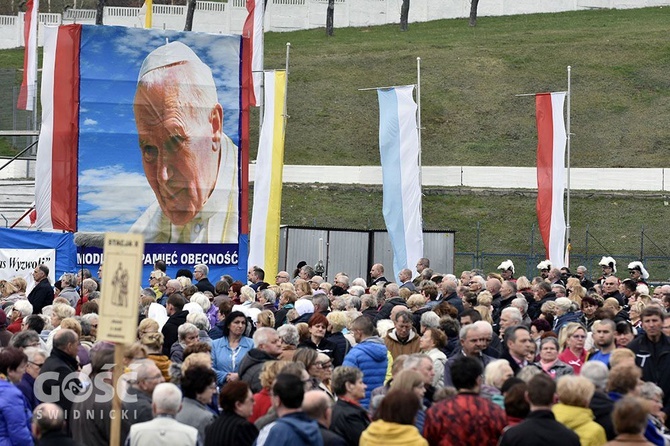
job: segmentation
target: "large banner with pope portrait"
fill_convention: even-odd
[[[206,263],[218,273],[237,276],[246,271],[247,244],[248,82],[250,71],[243,57],[246,40],[241,37],[197,33],[104,26],[69,25],[50,29],[45,34],[44,77],[42,91],[43,122],[38,151],[36,182],[37,227],[43,229],[58,229],[83,233],[130,232],[144,234],[146,250],[145,265],[160,259],[173,266],[191,267],[196,263]]]

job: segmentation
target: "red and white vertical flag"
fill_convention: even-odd
[[[264,0],[246,0],[246,6],[248,13],[243,30],[243,36],[249,38],[251,42],[250,48],[251,50],[251,65],[253,84],[252,93],[250,99],[250,105],[255,106],[260,106],[262,102],[261,87],[263,76],[264,29]]]
[[[24,110],[33,110],[37,87],[37,34],[38,20],[39,0],[28,0],[26,4],[26,12],[24,18],[24,43],[25,47],[24,58],[24,68],[22,84],[20,88],[17,104],[17,109]]]
[[[564,266],[566,250],[565,243],[566,224],[564,211],[565,165],[566,133],[564,119],[564,104],[566,93],[544,93],[536,95],[536,117],[538,133],[537,166],[538,198],[536,204],[539,229],[545,246],[547,257],[555,267],[560,268]]]
[[[41,90],[42,122],[38,144],[35,177],[35,206],[37,215],[36,228],[42,230],[62,230],[72,232],[76,232],[77,206],[78,157],[79,113],[79,56],[82,24],[45,28],[42,86]]]

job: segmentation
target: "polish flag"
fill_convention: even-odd
[[[47,27],[45,31],[42,87],[41,91],[42,123],[38,145],[35,178],[35,203],[37,216],[36,227],[41,230],[53,229],[75,232],[77,211],[77,169],[79,106],[79,55],[81,32],[81,25],[67,25],[56,27]]]
[[[24,41],[25,48],[24,55],[23,78],[19,93],[17,104],[17,109],[24,110],[33,110],[36,93],[37,83],[37,36],[38,18],[39,0],[28,0],[26,4],[26,12],[24,18]]]
[[[564,211],[565,166],[566,133],[564,121],[564,110],[565,92],[558,93],[544,93],[536,95],[536,117],[538,133],[537,166],[537,172],[538,194],[536,207],[539,227],[548,258],[557,269],[565,266],[565,239],[566,225]]]
[[[252,74],[253,88],[250,93],[250,105],[255,106],[260,106],[262,102],[261,86],[263,75],[264,30],[264,0],[246,0],[246,6],[248,13],[243,29],[243,36],[250,39],[251,44],[246,47],[246,51],[250,51],[251,68]]]

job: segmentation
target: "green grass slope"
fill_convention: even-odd
[[[670,75],[670,41],[667,28],[670,18],[670,8],[651,8],[635,10],[598,10],[563,13],[481,18],[474,29],[463,19],[411,24],[409,32],[400,32],[397,25],[363,28],[336,29],[333,38],[327,38],[323,29],[266,34],[265,67],[283,68],[286,42],[291,43],[286,164],[378,165],[378,110],[375,92],[358,92],[358,88],[416,83],[416,57],[422,58],[422,122],[423,164],[428,165],[534,165],[536,141],[534,101],[531,97],[516,98],[514,94],[566,90],[566,67],[571,64],[573,72],[572,123],[572,166],[630,167],[667,166],[667,155],[670,144]]]

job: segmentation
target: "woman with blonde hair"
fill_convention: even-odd
[[[420,309],[424,306],[426,302],[426,298],[420,294],[411,294],[407,300],[407,306],[409,311],[413,313]]]
[[[286,365],[291,364],[291,361],[285,361],[280,360],[276,361],[269,361],[265,362],[259,377],[262,388],[260,392],[254,394],[254,406],[252,415],[248,420],[253,423],[261,417],[267,414],[267,413],[272,406],[271,397],[271,389],[276,377]]]
[[[300,298],[307,296],[312,296],[313,292],[313,291],[309,283],[305,281],[300,281],[295,283],[295,293],[299,299]]]
[[[586,289],[581,286],[580,278],[572,277],[567,280],[566,287],[567,297],[574,302],[581,306],[581,301],[586,295]]]
[[[643,301],[639,300],[631,304],[629,311],[630,321],[633,327],[637,329],[641,328],[642,323],[641,322],[641,316],[640,318],[642,312],[647,306]]]
[[[170,375],[169,371],[171,363],[167,355],[162,354],[162,350],[164,339],[163,333],[156,332],[144,334],[140,340],[140,343],[146,347],[148,353],[146,358],[152,359],[161,372],[166,382],[170,382]]]
[[[576,375],[579,375],[581,368],[586,361],[588,351],[584,348],[587,335],[585,327],[579,323],[575,322],[571,322],[564,326],[559,335],[559,343],[562,350],[558,357],[562,361],[572,367]]]
[[[11,281],[0,280],[0,301],[2,304],[9,303],[13,303],[20,299],[25,297],[25,293],[22,298],[21,296],[18,289]]]
[[[275,320],[274,313],[270,310],[263,310],[258,314],[256,327],[259,328],[264,327],[275,328]]]
[[[185,276],[180,276],[175,279],[178,280],[182,286],[182,289],[184,289],[191,286],[193,284],[192,283],[191,279]]]
[[[140,340],[146,334],[153,333],[157,333],[160,331],[158,322],[153,319],[149,318],[144,318],[140,323],[138,327],[137,334],[137,339]]]
[[[594,421],[594,415],[592,411],[589,407],[590,402],[595,392],[595,386],[591,381],[583,377],[567,375],[561,378],[557,381],[557,392],[559,403],[551,407],[556,420],[575,432],[579,437],[582,446],[597,446],[605,444],[607,440],[604,428]]]
[[[437,389],[444,387],[444,368],[447,361],[447,357],[442,350],[446,347],[447,341],[447,337],[440,329],[428,327],[424,331],[423,335],[420,339],[420,346],[421,352],[429,356],[433,362],[433,369],[435,373],[432,384]]]
[[[344,358],[352,346],[342,332],[347,328],[347,324],[350,322],[346,312],[340,311],[331,311],[326,317],[328,324],[328,330],[330,333],[328,340],[335,345],[333,353],[333,366],[337,367],[343,364]]]
[[[484,373],[484,384],[481,386],[480,395],[501,407],[504,408],[504,397],[502,394],[501,389],[505,381],[515,375],[508,361],[504,359],[499,359],[490,362],[486,367]]]
[[[419,402],[419,408],[417,412],[414,424],[419,432],[423,432],[426,414],[425,408],[423,405],[423,400],[426,390],[423,376],[418,372],[410,369],[399,372],[391,382],[389,394],[395,390],[401,390],[411,392],[414,394]]]
[[[255,301],[256,297],[256,292],[249,286],[244,285],[241,289],[239,298],[240,300],[240,304],[246,307],[251,305]]]

